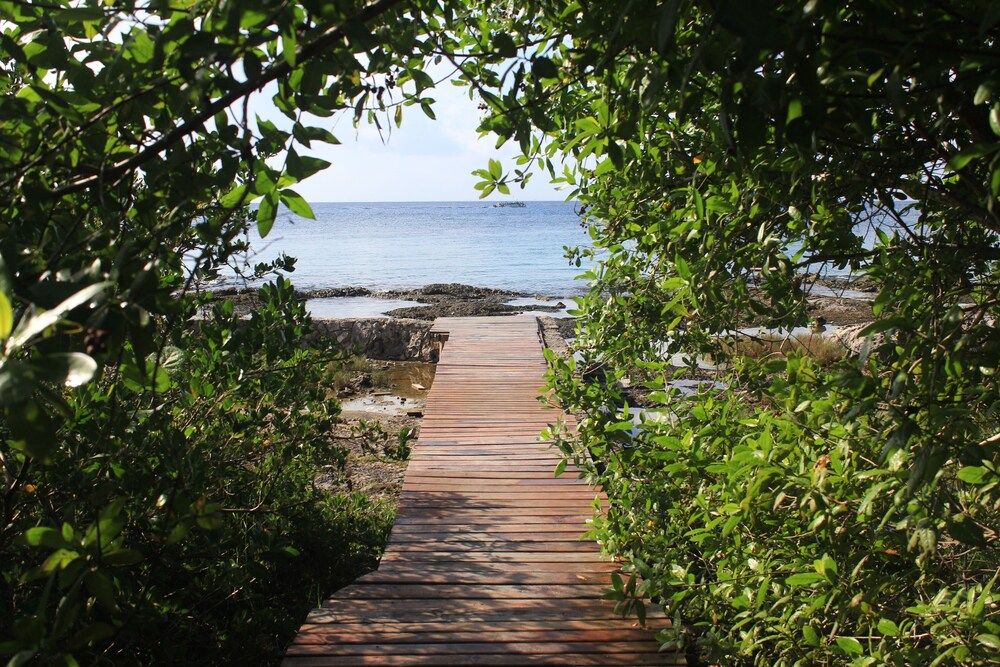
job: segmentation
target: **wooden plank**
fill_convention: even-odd
[[[442,541],[430,539],[420,542],[410,541],[390,544],[386,551],[387,555],[392,552],[420,552],[424,551],[439,552],[462,552],[474,550],[486,551],[517,552],[534,552],[538,551],[555,552],[585,552],[589,548],[587,543],[570,541],[511,541],[499,539],[490,541],[482,540],[472,540],[468,541],[458,540]]]
[[[546,532],[564,532],[574,534],[578,536],[589,527],[580,519],[571,522],[541,521],[535,524],[522,520],[530,517],[517,517],[507,521],[496,521],[488,523],[464,523],[460,525],[455,525],[451,522],[425,523],[415,524],[400,522],[396,524],[393,534],[397,536],[422,533],[436,533],[461,534],[467,531],[474,533],[513,532],[520,532],[542,530]]]
[[[605,621],[616,617],[613,613],[613,605],[606,601],[595,601],[588,599],[543,600],[522,598],[518,599],[467,599],[455,600],[446,605],[432,599],[352,600],[348,602],[338,599],[326,600],[323,607],[312,610],[307,618],[307,623],[428,622],[468,622],[529,621],[540,620],[551,621],[568,619]],[[662,617],[650,612],[650,618]]]
[[[326,625],[303,629],[295,640],[295,644],[323,644],[330,643],[353,644],[398,643],[529,643],[546,641],[565,642],[619,642],[626,640],[649,642],[649,632],[644,628],[600,628],[588,627],[581,629],[558,628],[549,630],[499,629],[473,629],[462,631],[447,629],[434,631],[388,632],[383,629],[363,626],[358,630]]]
[[[482,623],[457,621],[441,622],[426,621],[420,622],[408,621],[382,623],[376,630],[367,624],[349,623],[309,623],[302,625],[301,633],[324,632],[333,632],[356,635],[376,631],[389,635],[403,634],[412,635],[423,633],[454,632],[473,632],[482,633],[484,628]],[[598,620],[588,619],[565,618],[554,620],[515,620],[497,621],[490,624],[488,630],[494,632],[527,632],[561,630],[572,631],[636,630],[645,633],[645,629],[635,620],[616,618],[610,618]]]
[[[497,572],[493,571],[460,571],[450,564],[445,572],[433,573],[417,571],[403,572],[388,570],[367,575],[360,580],[368,583],[391,584],[464,584],[501,585],[581,584],[581,583],[610,585],[611,572],[599,573],[575,570],[553,568],[528,571]]]
[[[289,667],[330,667],[376,665],[388,667],[408,667],[420,665],[502,665],[507,666],[530,665],[564,665],[584,667],[594,665],[685,665],[682,654],[625,654],[604,654],[523,655],[499,654],[478,655],[474,654],[454,655],[409,655],[301,656],[289,656],[282,662]]]
[[[477,550],[472,548],[462,551],[427,550],[419,551],[411,549],[403,550],[391,545],[382,557],[382,561],[427,562],[519,562],[523,563],[544,562],[554,562],[559,563],[579,561],[608,563],[613,562],[597,551],[548,551],[539,548],[539,544],[532,544],[530,550],[494,549],[483,549],[481,544]]]
[[[396,654],[411,655],[481,654],[490,653],[515,654],[529,654],[533,655],[571,653],[657,653],[660,645],[653,640],[625,642],[570,642],[556,641],[534,642],[448,642],[427,644],[421,643],[333,644],[307,644],[293,643],[288,650],[287,655],[356,655],[363,654],[384,656]]]
[[[541,429],[560,420],[572,428],[576,420],[540,400],[545,367],[533,318],[468,318],[437,320],[433,331],[447,337],[399,498],[397,518],[379,568],[346,587],[310,613],[285,658],[286,665],[612,665],[684,664],[683,654],[659,651],[654,631],[669,622],[658,608],[648,605],[651,628],[617,616],[604,595],[618,566],[583,536],[591,527],[595,501],[602,509],[608,502],[600,489],[589,485],[573,465],[557,478],[553,473],[562,456],[551,442],[539,439]]]

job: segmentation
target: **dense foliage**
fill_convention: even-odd
[[[345,454],[326,436],[337,407],[327,400],[324,375],[330,358],[319,350],[290,347],[308,323],[301,303],[295,300],[286,280],[262,288],[262,305],[247,322],[233,316],[232,302],[222,302],[198,326],[181,330],[164,350],[159,365],[148,359],[151,389],[133,363],[121,363],[113,374],[79,389],[64,405],[65,419],[40,465],[25,470],[7,507],[13,513],[5,537],[5,589],[3,617],[15,621],[8,629],[15,639],[9,646],[31,651],[40,643],[45,653],[77,652],[93,642],[115,639],[106,657],[151,662],[186,662],[193,652],[208,662],[278,656],[309,600],[371,563],[387,529],[387,513],[361,497],[328,498],[312,485],[319,466],[341,460]],[[300,559],[326,564],[303,568]],[[184,637],[184,641],[159,641],[168,636]]]
[[[305,153],[316,142],[338,142],[320,121],[342,109],[359,120],[399,119],[403,103],[431,108],[420,92],[432,82],[411,57],[422,23],[403,19],[402,3],[158,0],[17,2],[0,1],[0,258],[0,650],[18,665],[28,661],[259,662],[277,657],[309,604],[370,562],[386,535],[391,510],[360,496],[325,496],[314,489],[317,467],[344,457],[325,433],[338,408],[323,389],[338,354],[321,347],[301,348],[311,323],[288,283],[281,278],[261,289],[260,306],[248,319],[235,316],[231,304],[207,305],[196,287],[238,267],[257,279],[293,266],[289,259],[249,268],[241,258],[253,202],[258,231],[267,234],[281,205],[308,217],[312,211],[291,186],[328,164]],[[251,116],[249,97],[262,92],[288,119],[283,125]]]
[[[993,662],[1000,651],[1000,612],[995,585],[1000,565],[1000,391],[996,374],[1000,358],[998,259],[1000,255],[1000,12],[995,2],[679,0],[622,2],[609,12],[606,3],[541,1],[496,18],[501,25],[469,24],[459,38],[465,51],[494,50],[504,56],[463,61],[465,80],[486,99],[490,114],[481,127],[520,144],[523,156],[510,172],[497,162],[481,172],[480,190],[506,189],[539,170],[567,184],[588,209],[598,260],[576,338],[580,362],[555,360],[552,381],[565,406],[586,416],[563,444],[607,488],[612,508],[597,532],[610,551],[625,556],[638,578],[615,593],[628,608],[643,594],[663,602],[675,622],[663,639],[684,643],[698,659],[759,664]],[[775,355],[761,362],[733,355],[735,330],[751,324],[790,327],[808,323],[802,273],[847,269],[878,287],[861,353],[825,366],[803,354]],[[670,354],[726,360],[723,389],[708,386],[692,398],[671,387]],[[636,430],[628,410],[625,381],[643,381],[652,407]]]
[[[433,117],[429,61],[451,63],[487,113],[482,129],[518,143],[524,155],[508,173],[498,161],[480,172],[483,195],[547,172],[587,205],[598,258],[577,339],[581,362],[553,360],[553,383],[564,404],[586,418],[562,443],[608,491],[612,507],[597,534],[638,576],[613,593],[639,614],[643,595],[663,603],[675,622],[662,638],[683,643],[697,659],[754,663],[989,662],[1000,648],[995,580],[998,572],[998,296],[1000,157],[1000,14],[994,2],[686,0],[607,2],[572,0],[318,2],[166,0],[0,1],[0,436],[1,637],[15,665],[34,659],[176,661],[187,647],[253,660],[275,648],[290,619],[282,606],[301,604],[289,573],[299,566],[298,584],[324,586],[349,573],[338,567],[385,527],[385,512],[358,498],[322,499],[311,488],[317,462],[338,456],[322,435],[337,410],[321,390],[330,351],[299,349],[309,321],[282,279],[262,291],[262,309],[245,322],[224,305],[205,308],[194,286],[219,274],[243,248],[246,204],[256,203],[257,230],[267,234],[281,205],[309,217],[309,206],[291,187],[327,164],[306,154],[312,142],[337,143],[323,119],[342,112],[388,131],[410,105]],[[728,358],[724,387],[685,397],[672,388],[667,353],[727,359],[734,329],[746,324],[795,326],[807,320],[800,273],[825,268],[850,269],[878,285],[862,353],[826,365],[797,353],[761,361]],[[654,408],[636,430],[628,417],[623,379],[645,381]],[[288,123],[251,118],[249,97],[262,91]],[[290,264],[253,268],[258,277]]]

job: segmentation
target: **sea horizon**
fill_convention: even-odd
[[[412,289],[435,283],[455,283],[557,297],[581,294],[587,286],[576,277],[586,268],[569,264],[563,247],[590,246],[590,240],[579,218],[577,200],[477,200],[310,202],[316,220],[305,219],[281,208],[271,232],[263,239],[252,229],[249,241],[254,253],[248,263],[271,260],[283,253],[296,258],[296,270],[288,276],[299,289],[309,290],[348,287],[360,287],[376,290]]]

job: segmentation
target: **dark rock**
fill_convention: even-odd
[[[499,315],[514,315],[529,309],[525,307],[518,307],[492,301],[450,301],[433,304],[395,309],[387,312],[388,316],[427,320],[432,320],[438,317],[465,317]]]
[[[342,349],[361,354],[372,359],[397,360],[415,360],[436,362],[440,351],[440,343],[435,335],[431,334],[431,323],[423,320],[386,318],[338,319],[314,318],[314,332],[311,336],[332,338]]]
[[[524,296],[520,293],[506,290],[470,286],[458,283],[440,283],[409,290],[390,290],[374,294],[378,297],[413,300],[423,303],[438,303],[450,301],[487,301],[502,302],[518,296]]]
[[[316,298],[353,297],[366,296],[372,296],[373,292],[370,289],[362,287],[339,287],[337,288],[326,288],[309,290],[301,292],[303,298],[307,299]]]

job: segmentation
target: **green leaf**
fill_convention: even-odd
[[[425,90],[434,86],[434,82],[431,76],[422,70],[420,69],[414,69],[409,71],[409,74],[415,85],[417,94],[418,94]]]
[[[246,194],[247,190],[247,186],[243,184],[234,187],[227,192],[219,201],[220,205],[225,208],[229,209],[233,208],[247,200]]]
[[[294,28],[281,36],[281,44],[282,56],[289,66],[293,68],[296,66],[297,58],[297,38]]]
[[[514,58],[517,54],[517,49],[513,39],[508,33],[502,32],[498,32],[493,37],[493,45],[499,55],[506,58]]]
[[[994,147],[984,144],[974,144],[956,154],[949,159],[949,165],[951,169],[958,171],[964,168],[972,161],[982,157],[993,151]]]
[[[502,164],[498,160],[494,159],[489,159],[489,173],[495,180],[499,180],[502,176]]]
[[[294,149],[290,149],[288,154],[286,166],[288,173],[298,181],[302,181],[316,173],[330,166],[330,162],[319,158],[308,156],[300,156]]]
[[[12,306],[10,300],[4,292],[0,291],[0,339],[5,339],[9,337],[13,327],[13,319],[14,315]]]
[[[994,634],[984,634],[976,635],[976,640],[980,643],[992,649],[1000,651],[1000,637]]]
[[[824,576],[815,572],[804,572],[789,576],[785,581],[786,584],[794,587],[803,586],[807,586],[825,580]]]
[[[13,655],[6,664],[6,667],[21,667],[30,663],[39,651],[32,649],[20,651]]]
[[[853,637],[838,637],[836,640],[836,645],[845,653],[849,655],[859,655],[863,653],[863,648],[860,642]]]
[[[958,479],[964,482],[978,485],[984,482],[989,472],[985,467],[975,466],[968,466],[962,468],[957,474]]]
[[[793,99],[788,106],[786,121],[786,125],[802,116],[803,112],[803,106],[801,100],[797,99]]]
[[[245,8],[240,7],[240,27],[247,29],[254,28],[266,21],[268,17],[268,13],[259,9]]]
[[[18,349],[59,321],[68,313],[78,307],[83,305],[102,292],[110,284],[106,282],[100,282],[84,288],[75,293],[51,309],[35,315],[22,324],[7,341],[7,349],[8,353]]]
[[[63,569],[68,565],[80,557],[79,553],[70,549],[60,548],[54,552],[45,560],[41,566],[42,571],[48,573],[52,572],[58,569]]]
[[[559,477],[564,473],[567,466],[567,462],[566,459],[561,459],[558,463],[555,469],[554,474],[555,477]]]
[[[257,213],[257,228],[261,238],[266,237],[271,230],[276,219],[277,211],[278,197],[276,191],[273,191],[264,196],[260,203]]]
[[[973,100],[974,104],[977,105],[987,102],[992,96],[992,86],[988,83],[983,83],[978,87]]]
[[[66,24],[100,20],[104,18],[104,12],[100,7],[92,6],[84,6],[64,9],[56,11],[51,14],[53,20],[57,22]]]
[[[883,635],[895,637],[899,634],[899,629],[897,624],[889,619],[883,618],[879,620],[877,627],[878,629]]]
[[[137,63],[142,64],[150,62],[153,58],[155,54],[155,42],[149,37],[148,33],[142,30],[135,30],[130,33],[130,39],[128,43],[128,52]]]
[[[272,122],[263,118],[258,115],[256,118],[257,127],[261,134],[266,139],[278,142],[282,142],[289,136],[284,132],[278,129],[276,125]]]
[[[991,128],[996,135],[1000,136],[1000,102],[996,102],[993,106],[989,113],[989,123]]]
[[[303,125],[297,122],[293,127],[293,135],[295,139],[306,146],[310,146],[312,141],[319,141],[333,145],[341,144],[340,140],[328,130],[324,128]]]
[[[175,525],[170,531],[166,540],[166,544],[173,544],[184,538],[189,533],[189,524],[182,522]]]
[[[594,175],[598,177],[604,174],[615,170],[615,165],[613,160],[609,157],[601,161],[596,167],[594,171]]]
[[[674,264],[677,274],[682,280],[687,281],[691,278],[692,272],[688,263],[681,255],[677,255],[674,260]]]
[[[65,540],[61,532],[55,528],[49,527],[33,527],[24,532],[24,541],[30,546],[44,546],[56,549],[67,548],[71,548],[73,545]]]
[[[98,366],[97,362],[87,354],[79,352],[72,352],[68,353],[49,353],[39,361],[39,367],[44,372],[45,378],[71,388],[80,386],[90,381],[96,373]]]
[[[545,78],[557,78],[559,74],[556,66],[551,59],[543,56],[538,56],[532,62],[532,72],[534,76],[540,79]]]
[[[837,573],[837,566],[835,561],[828,555],[824,554],[822,558],[815,561],[814,566],[818,574],[822,575],[825,578],[832,581],[835,577]]]
[[[819,636],[815,629],[808,625],[804,625],[802,629],[803,638],[806,644],[810,646],[819,646],[820,642]]]
[[[308,219],[315,219],[315,215],[309,204],[297,193],[294,190],[288,189],[281,190],[280,201],[295,214]]]

